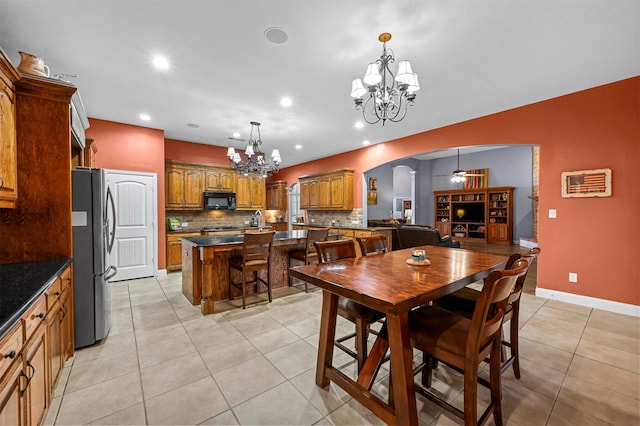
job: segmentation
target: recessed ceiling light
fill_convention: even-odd
[[[292,99],[288,97],[283,97],[280,102],[281,105],[285,107],[288,107],[292,105]]]
[[[200,126],[198,124],[194,123],[187,123],[187,126],[193,128],[199,128]]]
[[[366,140],[362,142],[363,146],[364,144],[365,146],[370,144],[370,141]]]
[[[237,138],[239,138],[241,136],[240,133],[236,132],[235,131],[232,135],[232,137]]]
[[[288,39],[288,35],[280,28],[272,27],[265,30],[264,35],[266,39],[270,42],[274,44],[281,44],[285,43]]]
[[[151,119],[151,118],[148,114],[144,114],[144,113],[139,115],[139,118],[144,121],[150,121]]]
[[[302,145],[298,144],[294,146],[296,147],[294,148],[298,149],[302,149]]]
[[[153,65],[157,68],[163,70],[164,70],[168,69],[170,65],[168,61],[165,57],[161,56],[155,56],[152,61]]]
[[[354,124],[354,126],[355,128],[360,129],[364,127],[364,123],[361,121],[359,121]]]

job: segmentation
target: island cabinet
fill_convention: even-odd
[[[266,185],[266,210],[287,210],[287,191],[286,193],[287,181],[278,181],[271,182]]]
[[[251,210],[264,209],[265,203],[265,181],[262,176],[251,174],[249,176],[239,175],[237,177],[236,200],[236,206],[238,210]]]
[[[14,82],[20,78],[18,74],[0,49],[0,159],[0,208],[15,208],[18,193],[17,184],[16,111],[16,100],[14,88]]]
[[[204,169],[204,189],[208,191],[236,192],[236,185],[235,181],[236,173],[227,168],[208,167]]]
[[[165,208],[171,210],[198,210],[203,208],[204,174],[203,169],[182,163],[167,162],[165,166],[165,175],[166,195]]]
[[[343,169],[330,172],[299,177],[301,191],[300,200],[300,208],[307,210],[353,210],[354,200],[354,186],[353,179],[354,171],[350,169]]]

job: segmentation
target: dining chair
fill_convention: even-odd
[[[290,268],[292,265],[292,259],[301,262],[305,265],[317,262],[317,252],[314,243],[318,241],[324,241],[328,238],[329,228],[309,228],[307,231],[307,235],[305,241],[305,247],[296,249],[289,250],[288,255],[288,263]],[[288,282],[289,287],[293,286],[293,277],[289,276]],[[305,292],[308,292],[308,285],[306,281],[304,281]]]
[[[526,273],[529,263],[525,260],[517,260],[512,269],[491,272],[486,279],[471,318],[433,305],[425,305],[409,314],[409,324],[411,345],[432,358],[464,374],[464,396],[463,411],[453,406],[418,383],[415,384],[416,391],[438,405],[463,419],[466,425],[483,424],[492,413],[497,426],[502,424],[500,368],[501,329],[505,310],[511,293],[516,284],[517,279]],[[479,383],[490,387],[491,400],[484,412],[478,417],[477,387]],[[478,373],[479,364],[488,357],[490,366],[489,381],[479,380]]]
[[[270,279],[270,261],[271,249],[275,233],[275,231],[267,231],[269,232],[247,233],[244,234],[244,240],[241,255],[233,256],[229,259],[229,298],[233,301],[233,289],[234,287],[240,290],[242,295],[242,308],[246,308],[247,285],[255,285],[255,293],[259,295],[260,283],[266,284],[269,304],[272,302],[272,295]],[[232,275],[232,270],[236,270],[240,272],[242,277],[240,282],[233,282]],[[266,271],[266,279],[260,278],[259,271]],[[247,273],[253,274],[253,278],[247,282]]]
[[[520,301],[528,270],[524,275],[519,277],[509,298],[509,302],[506,309],[503,322],[509,321],[509,341],[501,339],[503,347],[501,372],[504,372],[509,366],[513,367],[515,377],[519,379],[521,376],[519,365],[519,341],[518,337],[519,321]],[[464,287],[463,289],[434,301],[434,305],[471,317],[481,293],[480,291],[469,287]],[[511,255],[506,264],[505,269],[512,269],[514,265],[520,258],[528,261],[529,265],[534,261],[542,250],[536,247],[523,254],[515,253]],[[510,355],[507,359],[504,347],[510,348]]]
[[[342,317],[350,321],[355,324],[355,332],[336,339],[334,345],[355,359],[357,362],[358,371],[361,370],[366,360],[368,352],[367,341],[371,324],[385,317],[384,313],[368,307],[341,296],[338,297],[338,314]],[[341,259],[354,258],[356,257],[355,245],[353,240],[348,239],[346,240],[340,240],[317,242],[314,243],[318,254],[318,263],[324,263],[333,262]],[[351,349],[345,346],[342,342],[355,337],[355,352]]]
[[[386,243],[386,236],[379,234],[374,234],[374,235],[363,237],[356,237],[356,241],[357,241],[361,250],[362,255],[365,256],[380,254],[385,253],[388,251]]]

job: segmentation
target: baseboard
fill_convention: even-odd
[[[165,269],[161,269],[163,270],[157,270],[156,272],[156,276],[166,276],[167,274],[167,270]]]
[[[585,306],[622,314],[636,317],[640,317],[640,306],[634,305],[586,296],[573,294],[559,291],[540,288],[536,288],[535,295],[539,297]]]

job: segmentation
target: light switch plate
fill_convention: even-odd
[[[571,273],[570,271],[569,276],[569,282],[572,282],[577,283],[578,279],[578,274],[576,273]]]
[[[557,213],[556,209],[549,209],[549,218],[555,218],[557,217]]]

